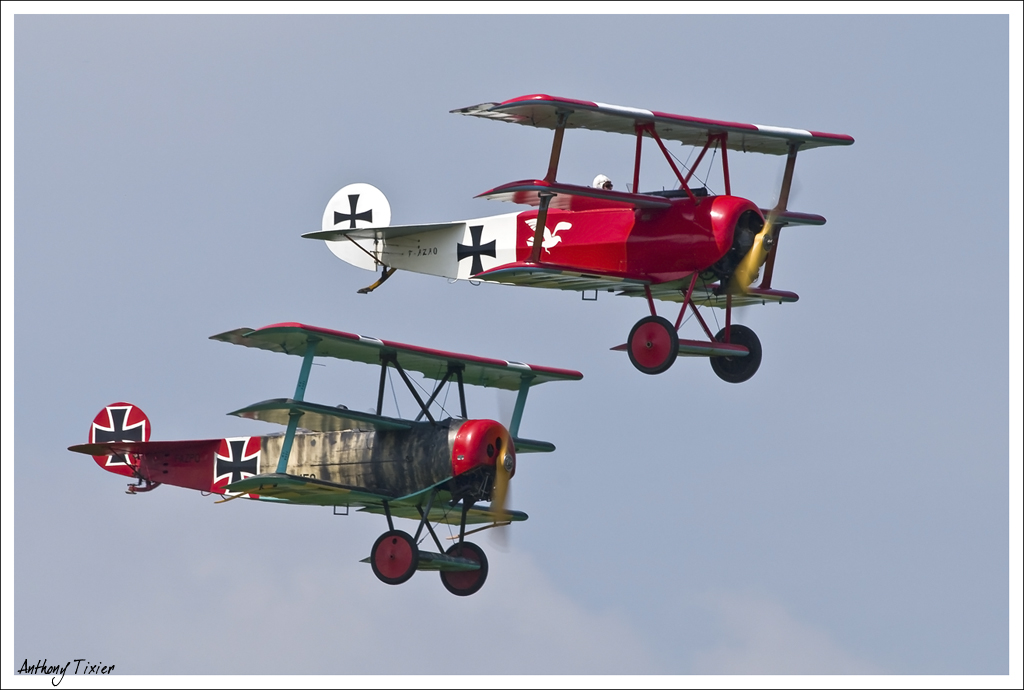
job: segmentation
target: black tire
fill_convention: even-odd
[[[627,352],[634,367],[643,373],[651,375],[659,374],[671,367],[678,357],[678,335],[672,324],[665,318],[651,315],[638,321],[631,330],[627,343]]]
[[[419,561],[419,550],[412,537],[403,531],[397,530],[391,530],[381,535],[376,541],[371,549],[370,562],[374,573],[382,582],[392,585],[401,584],[409,580],[416,571]]]
[[[486,580],[488,572],[488,564],[486,556],[481,548],[470,542],[464,542],[460,544],[455,544],[445,551],[447,555],[466,557],[480,563],[480,569],[471,571],[441,571],[440,576],[442,583],[448,591],[457,596],[468,596],[478,592]]]
[[[742,357],[714,356],[709,358],[712,368],[717,376],[728,383],[739,383],[749,380],[758,371],[762,357],[762,350],[760,342],[754,331],[747,327],[740,325],[730,325],[730,343],[746,347],[750,353],[746,356]],[[714,339],[720,342],[725,342],[725,329],[721,329]]]

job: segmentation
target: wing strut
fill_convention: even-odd
[[[414,421],[418,421],[425,415],[432,423],[436,422],[429,412],[429,407],[435,400],[444,386],[455,376],[458,386],[461,418],[468,418],[463,375],[465,368],[463,363],[449,361],[446,374],[438,383],[426,402],[424,403],[408,378],[404,370],[398,362],[397,354],[393,352],[382,351],[380,355],[381,368],[376,411],[377,416],[382,416],[384,398],[387,376],[387,368],[389,364],[394,366],[407,385],[420,407],[420,412]]]
[[[557,172],[566,121],[570,113],[564,110],[559,110],[557,114],[557,123],[549,163],[549,167],[544,180],[549,183],[554,183]],[[540,197],[540,205],[537,217],[533,246],[529,261],[533,263],[539,263],[548,208],[552,194],[541,192]]]
[[[464,365],[449,363],[446,375],[440,380],[429,398],[424,405],[424,409],[418,414],[414,421],[418,421],[423,417],[424,413],[434,401],[441,390],[449,381],[453,374],[457,372],[461,373],[462,369],[464,369]],[[464,397],[460,388],[460,399],[464,412],[465,408]],[[463,417],[467,416],[463,412]]]
[[[671,156],[660,137],[657,133],[653,124],[649,123],[643,126],[659,146],[665,158],[680,182],[682,187],[686,192],[690,199],[695,205],[699,205],[699,201],[694,195],[688,186],[687,182],[689,175],[684,178],[673,161]],[[712,138],[718,139],[718,135],[710,135],[704,150],[710,145]]]
[[[456,372],[460,402],[460,409],[462,418],[468,419],[464,386],[463,373],[464,367],[459,367]]]
[[[778,203],[775,209],[768,215],[777,216],[786,210],[792,181],[799,144],[791,141],[789,148],[782,186]],[[772,247],[766,261],[763,278],[759,287],[764,290],[770,288],[771,284],[781,225],[773,229],[774,238]]]
[[[313,336],[307,336],[306,347],[293,399],[297,401],[303,400],[315,352],[320,339]],[[289,413],[289,420],[282,446],[281,454],[277,466],[277,473],[286,474],[287,464],[299,420],[303,412],[297,409],[291,409]]]
[[[636,148],[633,181],[632,193],[639,194],[639,176],[640,170],[643,135],[645,128],[641,123],[635,123],[634,128],[636,132]]]
[[[527,397],[533,377],[524,374],[521,378],[520,386],[517,397],[509,430],[510,434],[514,439],[518,437],[519,428],[524,410]]]

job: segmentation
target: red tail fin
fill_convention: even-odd
[[[107,406],[96,415],[90,428],[89,443],[99,443],[113,441],[127,441],[144,442],[149,441],[151,434],[151,426],[149,418],[140,408],[130,403],[118,402]],[[108,471],[134,478],[137,461],[130,453],[121,455],[96,455],[92,456],[99,466]]]

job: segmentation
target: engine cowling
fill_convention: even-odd
[[[497,461],[504,461],[510,477],[515,474],[515,455],[514,446],[509,433],[502,424],[492,420],[468,420],[458,429],[452,447],[452,472],[456,477],[481,467],[494,468]]]
[[[725,286],[738,266],[753,248],[757,236],[763,229],[765,220],[759,209],[750,202],[744,204],[731,206],[730,213],[722,215],[715,224],[715,234],[723,239],[729,238],[729,249],[707,270]]]

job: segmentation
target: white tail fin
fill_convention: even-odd
[[[382,192],[370,184],[362,183],[355,183],[346,186],[333,195],[324,212],[322,222],[322,231],[328,231],[369,227],[384,227],[390,225],[391,215],[390,205]],[[374,259],[374,243],[372,239],[355,241],[347,239],[337,241],[326,241],[327,246],[334,254],[348,263],[367,270],[375,270],[378,264]]]

